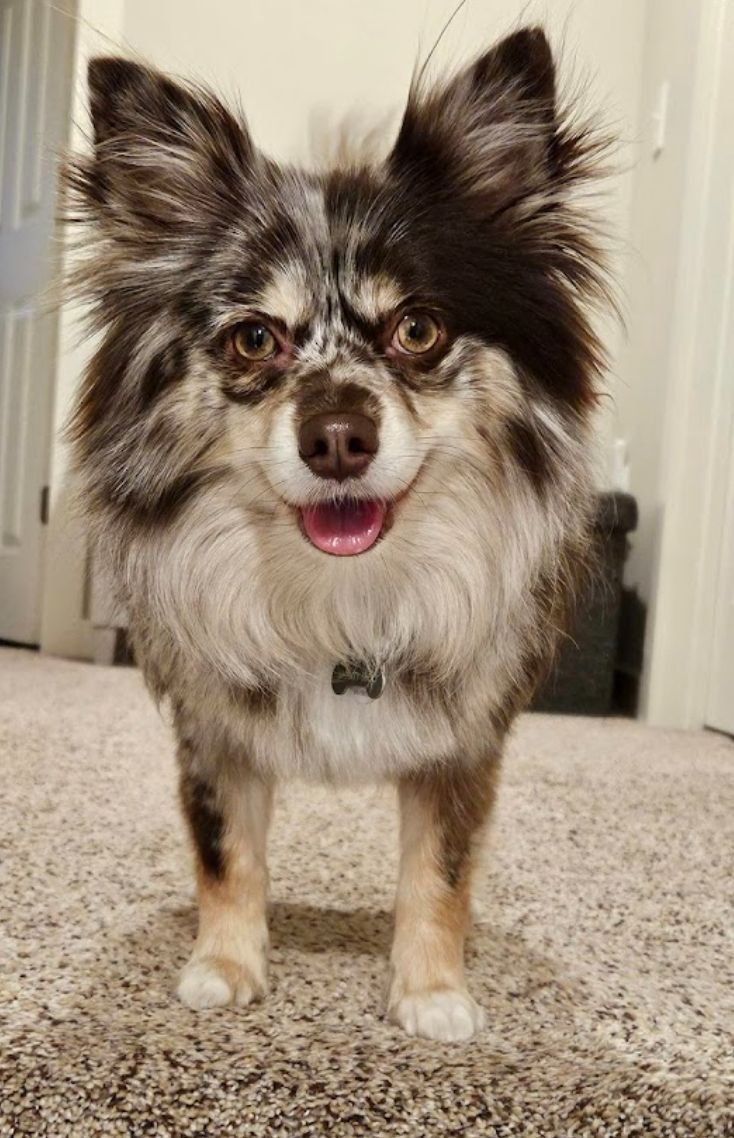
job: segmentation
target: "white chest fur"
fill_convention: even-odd
[[[255,757],[258,764],[280,778],[297,777],[342,782],[365,781],[393,777],[450,754],[455,741],[446,713],[437,706],[421,709],[387,676],[384,693],[377,699],[370,699],[364,691],[351,689],[339,696],[331,688],[331,669],[325,669],[318,674],[285,684],[279,690],[276,714],[268,721],[262,720],[255,728]]]

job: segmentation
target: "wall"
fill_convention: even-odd
[[[732,376],[734,257],[734,152],[730,144],[734,127],[734,0],[698,0],[696,28],[679,18],[680,52],[693,73],[686,110],[687,138],[681,139],[683,160],[677,173],[683,196],[672,235],[676,245],[670,276],[660,284],[674,299],[666,308],[667,326],[645,333],[657,339],[661,356],[650,363],[662,379],[659,424],[650,424],[648,435],[661,441],[652,485],[658,524],[653,543],[650,615],[643,694],[643,710],[649,721],[677,727],[699,727],[708,721],[732,731],[731,633],[734,629],[734,591],[723,560],[723,534],[734,535],[726,488],[734,483],[734,386]],[[675,183],[670,179],[659,198],[651,186],[653,209],[665,210]],[[662,22],[671,20],[669,7],[659,12]]]
[[[663,448],[672,370],[671,350],[675,342],[674,311],[681,244],[681,230],[691,139],[691,127],[695,88],[695,56],[703,5],[685,0],[649,0],[641,94],[640,143],[631,207],[629,237],[633,253],[627,265],[627,337],[619,357],[620,381],[617,388],[618,419],[628,440],[631,484],[640,508],[640,520],[627,569],[627,582],[648,606],[653,596],[659,570],[659,546],[669,484],[663,473]],[[654,116],[662,82],[670,83],[664,150],[656,157],[653,152]]]
[[[274,0],[266,4],[250,0],[156,0],[125,0],[124,44],[175,73],[199,76],[225,92],[239,93],[258,143],[280,158],[301,153],[311,110],[326,107],[342,113],[355,107],[378,113],[401,106],[415,61],[431,47],[455,4],[442,0]],[[436,58],[444,62],[466,58],[518,23],[539,20],[549,26],[557,43],[566,42],[566,64],[595,79],[596,91],[627,132],[635,133],[641,74],[641,52],[645,5],[638,0],[622,0],[613,6],[603,0],[558,0],[520,5],[516,0],[495,0],[491,7],[478,0],[469,0],[448,31]]]

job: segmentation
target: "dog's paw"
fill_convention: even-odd
[[[265,994],[265,980],[256,978],[249,969],[232,960],[215,957],[191,958],[182,970],[177,987],[177,995],[184,1004],[196,1011],[229,1005],[245,1006]]]
[[[390,1018],[412,1036],[418,1036],[441,1042],[458,1042],[470,1040],[484,1025],[484,1012],[465,989],[440,989],[405,995],[390,1008]]]

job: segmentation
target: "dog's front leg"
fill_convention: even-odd
[[[400,781],[399,790],[401,813],[401,856],[388,1003],[389,1017],[411,1034],[444,1041],[469,1040],[483,1026],[483,1013],[465,988],[463,955],[470,914],[470,880],[473,854],[493,803],[497,764],[494,760],[470,771],[454,768],[439,769]]]
[[[242,1006],[263,995],[266,989],[268,939],[266,917],[267,884],[266,839],[272,801],[272,787],[245,767],[207,779],[181,754],[181,799],[195,846],[199,909],[199,930],[192,956],[182,971],[177,989],[180,999],[191,1008],[202,1009],[234,1003]]]

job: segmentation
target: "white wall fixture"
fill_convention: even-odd
[[[652,153],[654,158],[659,158],[665,149],[668,121],[668,108],[670,93],[670,83],[666,78],[659,86],[656,105],[652,117],[653,128],[652,133]]]

